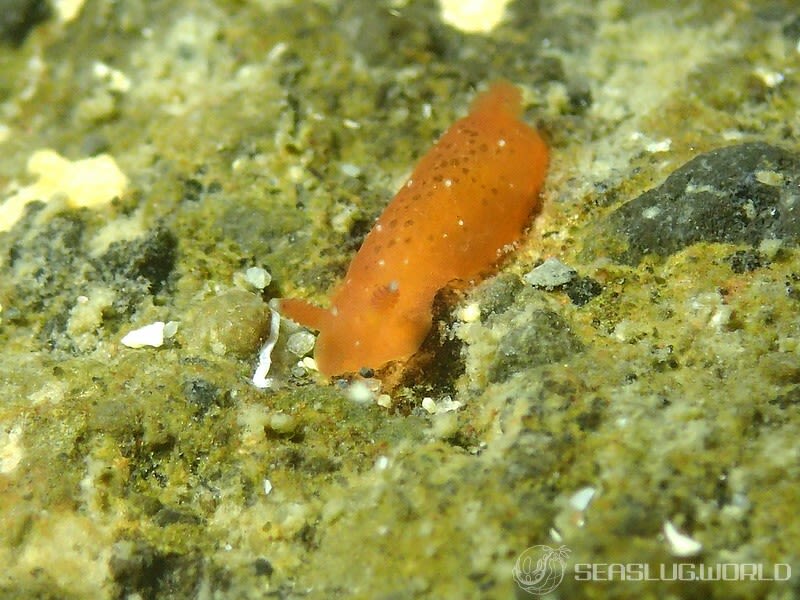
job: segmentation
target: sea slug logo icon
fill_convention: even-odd
[[[520,587],[527,592],[536,595],[541,595],[551,592],[562,582],[566,565],[566,560],[570,552],[566,546],[562,546],[557,549],[544,545],[536,545],[526,549],[518,558],[512,572],[515,580]]]

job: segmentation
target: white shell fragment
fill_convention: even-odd
[[[131,331],[121,339],[121,343],[126,346],[132,348],[155,347],[162,347],[164,340],[165,322],[158,321]]]
[[[253,385],[260,389],[264,389],[272,387],[275,383],[273,378],[267,376],[271,367],[271,354],[278,338],[280,327],[280,317],[279,313],[270,307],[271,320],[270,321],[270,333],[259,353],[257,365],[252,380]]]
[[[450,396],[445,396],[437,402],[432,397],[424,397],[421,404],[423,409],[430,414],[441,414],[455,411],[462,407],[463,404],[459,401],[452,400]]]
[[[570,506],[574,509],[581,512],[585,511],[588,507],[596,492],[596,489],[592,487],[584,487],[572,495],[569,500]]]
[[[678,531],[670,521],[665,521],[663,528],[663,532],[669,546],[671,554],[678,557],[688,557],[698,555],[702,549],[702,544],[696,540]]]

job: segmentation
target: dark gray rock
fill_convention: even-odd
[[[764,239],[775,238],[797,242],[800,238],[800,155],[765,143],[747,143],[716,150],[697,156],[671,174],[662,185],[645,193],[621,207],[610,216],[610,225],[627,243],[627,249],[616,258],[629,263],[637,263],[646,253],[666,256],[698,242],[723,242],[756,245]]]
[[[15,46],[20,46],[34,26],[48,18],[51,12],[49,3],[45,0],[0,0],[0,39],[3,43]]]
[[[572,355],[582,350],[583,346],[571,330],[568,323],[560,315],[548,310],[536,310],[529,314],[521,310],[512,321],[513,325],[510,331],[499,341],[496,353],[489,367],[489,381],[494,382],[503,382],[515,373],[542,365],[565,361]]]

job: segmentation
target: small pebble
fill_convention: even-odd
[[[315,344],[316,338],[313,334],[307,331],[299,331],[290,335],[287,340],[287,350],[298,357],[303,357],[310,353],[313,349]]]
[[[251,267],[246,270],[245,275],[247,282],[251,284],[255,289],[262,290],[266,288],[272,281],[271,274],[266,270],[260,267]]]
[[[268,307],[257,295],[241,290],[234,289],[206,299],[191,310],[184,322],[182,330],[190,351],[194,352],[209,351],[218,355],[230,355],[241,358],[253,356],[270,331],[270,312]]]
[[[576,271],[555,258],[548,258],[545,262],[524,275],[523,278],[526,282],[534,287],[544,289],[550,291],[567,284],[575,278],[577,274]]]

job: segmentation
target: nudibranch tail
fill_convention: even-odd
[[[299,299],[281,299],[278,305],[278,310],[282,316],[286,317],[306,327],[320,331],[323,330],[331,317],[330,311]]]

